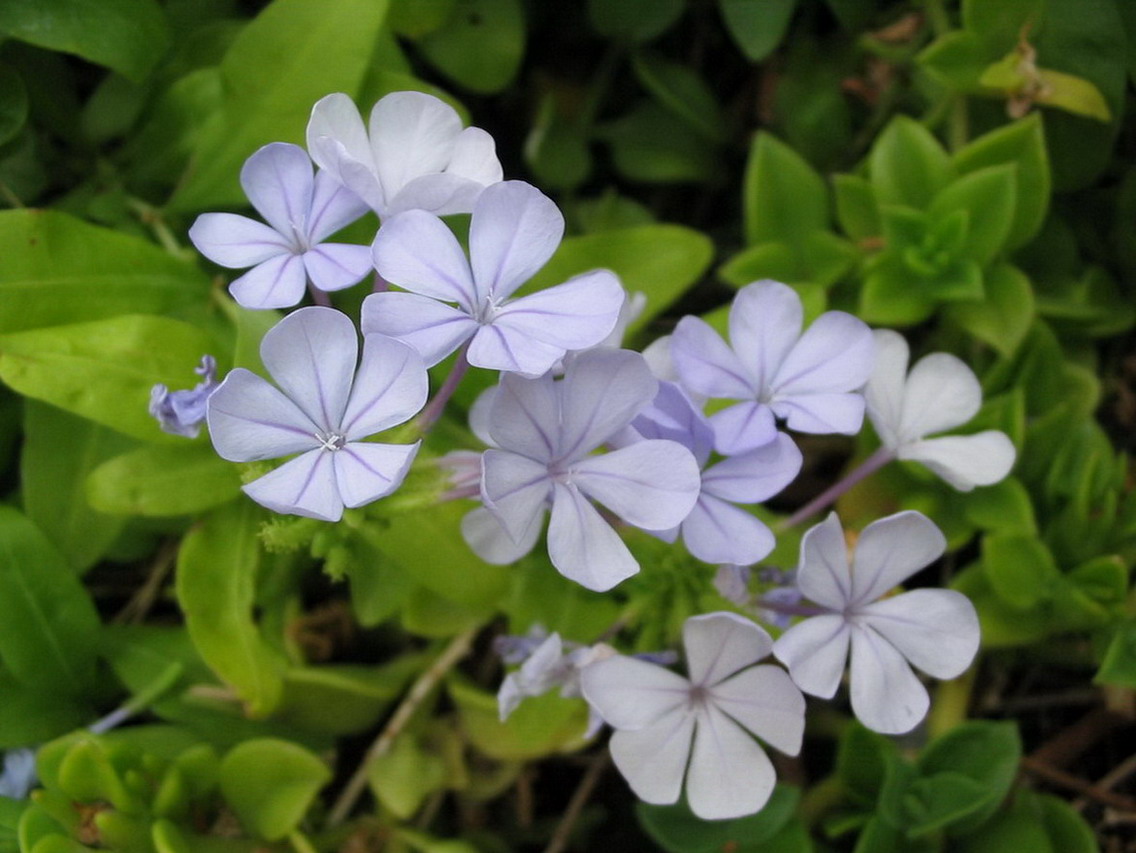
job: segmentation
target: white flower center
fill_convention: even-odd
[[[320,433],[315,433],[314,436],[320,445],[320,449],[332,452],[338,451],[345,445],[346,441],[345,436],[333,432],[325,435]]]

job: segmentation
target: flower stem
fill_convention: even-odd
[[[327,824],[328,828],[334,828],[344,821],[365,789],[373,763],[387,753],[421,704],[440,681],[468,652],[477,632],[476,627],[456,636],[434,662],[416,680],[400,705],[373,744],[339,796],[329,814]]]
[[[761,597],[756,595],[749,603],[751,606],[786,615],[807,617],[821,615],[830,611],[820,607],[782,602]]]
[[[389,290],[389,282],[386,281],[381,274],[376,271],[373,276],[372,293],[380,293]]]
[[[441,415],[446,405],[460,383],[470,366],[466,356],[468,343],[460,349],[456,360],[449,374],[435,395],[422,410],[414,424],[417,429],[421,434],[427,433]]]
[[[315,305],[325,307],[331,307],[331,300],[328,293],[317,288],[313,283],[309,282],[308,287],[309,292]]]
[[[808,519],[830,505],[861,481],[884,466],[894,458],[895,454],[893,448],[881,447],[868,457],[855,469],[791,515],[777,524],[774,529],[779,532],[792,527]]]

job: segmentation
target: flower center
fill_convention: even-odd
[[[333,452],[340,450],[346,444],[346,437],[335,432],[325,435],[317,433],[313,435],[320,444],[320,449]]]

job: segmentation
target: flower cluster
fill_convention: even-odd
[[[204,418],[217,453],[236,463],[292,457],[243,487],[253,500],[274,511],[334,521],[399,489],[424,439],[470,366],[501,374],[471,410],[471,427],[488,449],[454,451],[441,460],[454,478],[443,498],[476,498],[461,527],[467,543],[488,563],[513,563],[544,540],[552,567],[591,591],[609,591],[642,568],[622,532],[630,527],[684,547],[693,559],[718,566],[722,598],[785,630],[776,641],[750,618],[728,611],[690,616],[683,629],[688,678],[654,661],[621,655],[607,644],[578,644],[553,633],[525,640],[507,659],[522,666],[505,677],[499,698],[503,718],[525,698],[553,690],[587,699],[594,724],[610,724],[612,757],[636,793],[650,803],[673,803],[684,792],[695,814],[725,819],[759,810],[773,790],[775,771],[756,739],[795,755],[804,737],[804,693],[831,699],[842,683],[850,655],[851,710],[869,727],[888,734],[909,731],[927,714],[928,694],[912,669],[949,679],[968,667],[978,648],[978,624],[970,601],[952,590],[918,589],[888,597],[890,591],[942,555],[946,541],[929,518],[905,511],[866,526],[851,558],[835,514],[804,535],[798,566],[748,571],[774,551],[775,533],[754,511],[796,479],[804,459],[792,433],[855,435],[868,415],[883,445],[848,483],[894,458],[922,463],[959,490],[997,482],[1013,464],[1014,448],[1002,433],[926,438],[969,421],[982,401],[976,378],[953,355],[928,355],[907,374],[908,344],[895,332],[874,332],[847,312],[827,311],[805,326],[802,302],[791,286],[766,279],[740,289],[729,310],[727,340],[700,318],[685,317],[644,355],[617,346],[628,316],[643,307],[609,270],[594,270],[538,292],[522,290],[560,245],[566,223],[553,201],[528,183],[504,180],[492,138],[431,95],[400,91],[377,102],[366,125],[346,95],[327,96],[314,107],[304,147],[275,142],[252,154],[241,173],[242,187],[264,223],[233,213],[204,213],[189,232],[202,255],[225,267],[249,269],[229,286],[234,299],[247,308],[289,308],[309,293],[316,304],[290,313],[263,337],[261,359],[274,384],[240,367],[216,384],[212,360],[202,363],[204,382],[190,392],[155,388],[152,411],[165,428],[192,437]],[[372,278],[357,327],[326,295]],[[327,241],[369,211],[381,224],[370,246]],[[452,372],[428,403],[428,368],[452,356]],[[793,579],[763,597],[748,594],[750,576]],[[467,249],[441,216],[470,213]],[[407,441],[376,441],[373,437],[416,416]],[[790,520],[807,517],[833,502],[845,486],[838,484]],[[785,666],[757,664],[771,653]]]

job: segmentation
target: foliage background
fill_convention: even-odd
[[[1136,167],[1131,104],[1136,63],[1136,6],[1124,0],[597,0],[554,3],[516,0],[5,0],[0,14],[0,484],[0,748],[40,747],[41,792],[33,800],[0,799],[0,846],[24,850],[371,849],[442,851],[557,849],[780,850],[1131,850],[1136,799],[1130,750],[1136,681],[1136,614],[1130,584],[1136,521],[1128,457],[1136,414],[1133,275],[1136,270]],[[197,213],[245,206],[236,177],[246,156],[269,141],[301,142],[310,106],[327,92],[346,91],[365,109],[384,93],[409,88],[438,93],[495,136],[506,173],[552,192],[569,220],[570,236],[539,284],[602,264],[650,300],[633,331],[642,345],[692,311],[720,324],[733,288],[766,276],[792,283],[812,315],[833,307],[906,331],[916,352],[953,351],[978,370],[988,400],[972,430],[996,426],[1014,438],[1020,462],[1006,482],[962,496],[915,470],[892,467],[843,499],[841,515],[859,526],[897,508],[922,509],[946,531],[952,550],[921,582],[950,583],[973,597],[984,624],[984,653],[968,677],[938,687],[926,729],[896,743],[853,726],[843,709],[814,707],[804,756],[779,768],[787,784],[759,817],[726,824],[698,823],[681,809],[638,809],[597,746],[582,742],[583,705],[550,694],[498,724],[493,694],[502,674],[490,637],[539,623],[585,643],[616,627],[626,648],[668,648],[691,612],[722,607],[706,568],[645,538],[631,542],[648,571],[606,599],[572,588],[536,556],[509,570],[481,565],[455,533],[462,506],[429,506],[440,485],[425,475],[402,496],[335,526],[271,518],[238,495],[243,472],[215,457],[206,437],[191,442],[161,433],[145,411],[152,384],[186,387],[201,353],[257,369],[257,341],[278,316],[241,310],[225,295],[226,276],[194,255],[184,235]],[[868,436],[808,441],[803,478],[765,513],[789,512],[873,448]],[[329,819],[371,741],[393,732],[363,777],[374,796],[345,823]],[[392,730],[391,712],[440,655],[448,663],[409,720]],[[101,736],[74,730],[125,704],[140,723]],[[457,416],[431,440],[430,455],[470,442]],[[792,567],[800,534],[787,533],[769,563]],[[338,308],[358,310],[359,288],[336,296]],[[373,219],[346,237],[368,241]]]

